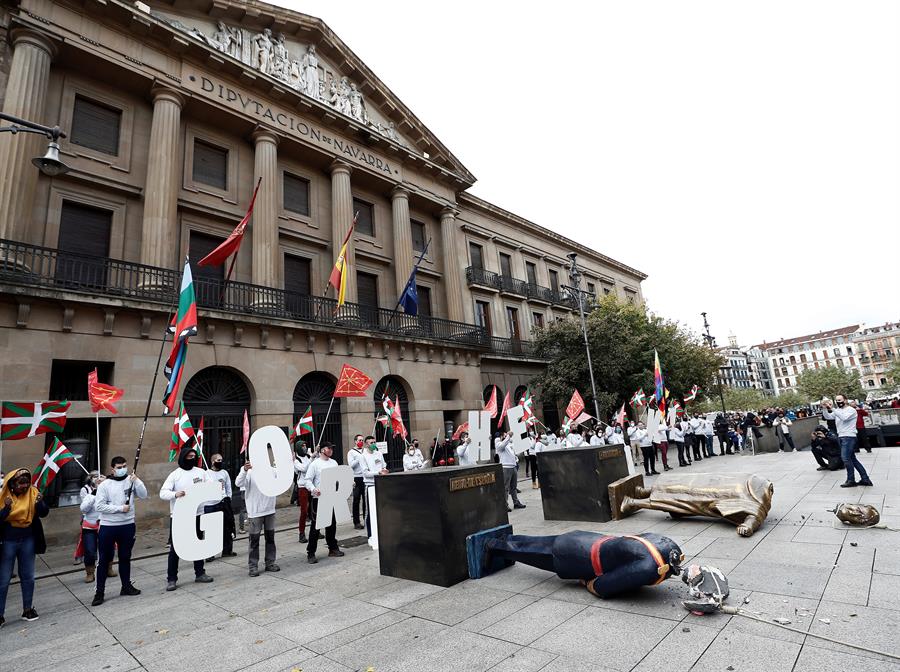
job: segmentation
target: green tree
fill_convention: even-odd
[[[765,405],[769,406],[780,407],[786,409],[790,409],[808,405],[811,400],[804,395],[800,393],[792,391],[786,391],[776,397],[769,397],[769,402]]]
[[[635,390],[642,387],[649,396],[653,391],[654,347],[658,352],[666,385],[674,397],[680,397],[695,384],[710,390],[722,360],[719,354],[703,345],[699,337],[678,324],[651,313],[643,307],[618,301],[614,296],[608,295],[601,300],[586,318],[589,341],[601,415],[605,416],[630,399]],[[557,321],[535,332],[536,354],[549,360],[546,370],[531,381],[540,388],[542,399],[565,403],[576,387],[584,397],[588,411],[592,411],[591,387],[579,318]]]
[[[859,398],[864,394],[861,386],[859,372],[854,369],[850,369],[838,367],[826,367],[817,369],[807,369],[800,374],[797,379],[797,386],[801,394],[811,401],[818,401],[825,397],[833,399],[836,395],[841,394],[849,398]]]
[[[900,390],[900,359],[896,359],[885,371],[885,376],[888,382],[888,386],[883,386],[884,391]]]

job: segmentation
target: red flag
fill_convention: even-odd
[[[510,407],[510,394],[507,389],[504,400],[501,413],[498,422],[498,427],[502,424]]]
[[[574,419],[575,425],[586,424],[588,421],[593,419],[593,417],[586,413],[582,412],[578,417]]]
[[[453,434],[452,437],[453,440],[459,440],[462,434],[469,431],[469,422],[464,422],[459,426]]]
[[[245,231],[253,212],[255,201],[261,182],[262,177],[260,177],[255,188],[249,204],[248,209],[244,217],[230,235],[220,245],[198,262],[198,266],[216,266],[223,265],[229,256],[238,252]]]
[[[574,392],[566,409],[566,415],[568,418],[573,419],[579,415],[583,411],[585,407],[583,400],[577,389]]]
[[[244,412],[243,423],[243,429],[242,446],[240,452],[242,454],[246,452],[248,447],[250,436],[250,424],[246,408]]]
[[[203,441],[204,437],[204,416],[201,416],[199,426],[195,433],[195,440],[198,447],[198,454],[199,466],[204,469],[208,468],[208,464],[206,462],[203,451],[204,445]]]
[[[361,371],[345,363],[342,367],[333,397],[361,397],[365,396],[368,389],[374,381]]]
[[[619,412],[616,417],[614,425],[621,425],[624,429],[624,426],[626,415],[624,402]]]
[[[97,413],[101,410],[107,410],[116,415],[117,410],[114,404],[124,395],[124,390],[107,384],[99,383],[97,370],[96,368],[88,374],[88,387],[89,399],[91,404],[92,412]]]
[[[407,436],[408,432],[403,422],[401,410],[399,402],[399,398],[398,395],[395,399],[391,417],[391,430],[394,435],[399,434],[404,440]]]
[[[493,386],[491,395],[488,401],[484,406],[483,410],[491,412],[491,417],[492,419],[497,417],[498,410],[497,407],[497,387]]]

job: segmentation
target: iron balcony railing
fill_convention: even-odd
[[[475,285],[490,288],[544,302],[567,307],[573,309],[577,307],[576,303],[567,293],[520,280],[510,276],[506,276],[475,266],[469,266],[466,270],[466,278],[469,286]]]
[[[271,317],[371,331],[386,335],[427,339],[486,349],[491,347],[492,341],[484,327],[427,316],[415,316],[378,307],[347,303],[338,308],[335,299],[310,296],[279,289],[238,282],[225,283],[219,279],[194,276],[194,283],[198,306],[230,313]],[[118,298],[173,304],[180,281],[180,272],[136,263],[65,252],[49,248],[0,239],[0,282]]]
[[[501,283],[501,275],[477,266],[471,266],[466,269],[466,277],[468,285],[476,285],[493,288],[499,290]]]
[[[500,275],[500,291],[524,297],[527,295],[527,283],[523,281],[510,276]]]
[[[504,355],[523,357],[534,357],[534,352],[533,344],[529,341],[512,338],[490,337],[490,350],[494,353]]]
[[[553,303],[553,291],[549,288],[544,287],[533,283],[526,283],[526,296],[530,299],[541,301],[547,303]]]

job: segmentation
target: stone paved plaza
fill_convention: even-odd
[[[213,672],[301,670],[305,672],[478,670],[532,672],[658,670],[804,672],[899,671],[899,662],[736,616],[692,616],[682,608],[683,584],[675,579],[619,599],[598,600],[580,586],[520,564],[480,581],[467,581],[448,589],[380,576],[376,556],[366,545],[346,549],[346,557],[309,566],[293,529],[276,535],[281,573],[247,577],[245,540],[235,545],[238,557],[210,564],[211,585],[194,584],[188,563],[181,564],[183,582],[175,593],[164,593],[166,557],[151,557],[136,561],[132,579],[144,593],[138,598],[120,598],[113,578],[105,605],[90,609],[93,586],[83,584],[81,571],[39,579],[34,603],[42,618],[33,624],[19,620],[20,597],[17,584],[10,588],[6,626],[0,633],[0,656],[5,670],[122,671],[132,670]],[[888,525],[900,528],[900,450],[887,448],[861,455],[876,487],[840,490],[845,472],[817,472],[809,452],[714,458],[688,468],[692,471],[753,471],[775,482],[774,506],[764,527],[750,539],[739,538],[730,525],[702,520],[673,521],[664,513],[645,511],[623,521],[602,525],[543,522],[538,491],[520,482],[527,509],[509,514],[516,533],[551,534],[590,528],[613,533],[659,532],[679,541],[689,559],[719,566],[731,580],[731,602],[768,619],[786,617],[794,627],[900,655],[900,534],[891,530],[838,530],[828,509],[848,500],[876,504]],[[339,540],[357,534],[347,525],[339,530]],[[281,511],[278,518],[286,524],[295,511]]]

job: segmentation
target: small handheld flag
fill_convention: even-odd
[[[99,383],[97,370],[96,368],[88,374],[88,391],[89,399],[91,404],[92,412],[97,413],[101,410],[106,410],[114,414],[118,412],[114,404],[124,395],[124,390],[107,384]]]
[[[366,395],[367,389],[371,386],[374,381],[361,371],[347,364],[343,364],[333,397],[361,397]]]
[[[566,410],[566,416],[570,418],[576,417],[584,410],[585,406],[582,398],[577,389],[574,391]]]
[[[508,389],[505,395],[501,412],[500,417],[498,423],[498,427],[502,424],[506,416],[511,404],[510,393]]]
[[[66,423],[66,414],[70,406],[69,401],[25,402],[8,402],[2,402],[2,410],[0,414],[0,441],[23,439],[50,432],[62,432]]]
[[[490,412],[492,419],[497,417],[498,412],[497,403],[497,387],[492,385],[492,390],[491,395],[489,399],[484,406],[482,410]]]
[[[34,474],[32,484],[35,487],[43,494],[59,472],[62,466],[76,458],[63,443],[58,438],[54,437],[53,442],[48,450],[44,455]]]
[[[168,460],[170,462],[175,461],[180,451],[185,447],[190,445],[191,441],[195,440],[196,436],[183,402],[180,403],[178,415],[174,419],[173,427],[170,439],[169,455]]]
[[[639,388],[632,397],[630,401],[630,405],[634,407],[639,407],[644,405],[646,398],[646,396],[642,388]]]
[[[313,430],[313,422],[312,407],[310,405],[303,415],[298,421],[291,433],[288,442],[293,443],[298,440],[300,436],[311,433]]]
[[[245,409],[243,418],[242,439],[242,446],[240,452],[242,454],[246,453],[249,444],[250,434],[250,425],[247,410]]]

